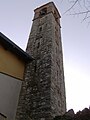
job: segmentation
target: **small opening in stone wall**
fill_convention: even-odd
[[[60,91],[57,87],[57,93],[60,94]]]
[[[37,47],[38,49],[40,46],[40,42],[38,42]]]
[[[58,105],[60,108],[60,101],[58,101]]]
[[[58,76],[58,69],[57,71],[57,78]]]
[[[37,66],[37,61],[35,60],[34,72],[36,72]]]
[[[57,46],[56,48],[56,54],[57,52]]]
[[[40,33],[42,30],[42,26],[40,26],[39,29]]]

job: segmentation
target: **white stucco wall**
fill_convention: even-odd
[[[0,113],[5,114],[3,115],[7,116],[8,120],[14,120],[17,106],[18,102],[19,95],[21,87],[22,81],[18,80],[17,79],[7,75],[0,73]]]

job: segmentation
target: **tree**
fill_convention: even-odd
[[[82,16],[82,21],[89,20],[88,22],[90,23],[90,0],[68,0],[68,1],[70,5],[69,9],[66,10],[65,14],[68,13],[71,15],[77,16],[79,16],[77,15]]]

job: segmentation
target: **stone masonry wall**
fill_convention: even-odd
[[[30,106],[30,110],[31,118],[33,118],[39,120],[41,119],[50,120],[51,113],[50,96],[51,77],[51,58],[52,40],[52,30],[51,32],[52,25],[51,20],[52,22],[52,15],[49,14],[45,17],[43,17],[39,19],[34,20],[32,27],[32,28],[27,49],[28,54],[29,52],[35,58],[34,63],[32,63],[30,64],[31,74],[30,78],[31,82],[29,88],[31,91],[30,93],[32,96],[29,95],[31,105]],[[32,65],[32,69],[31,67]]]
[[[65,88],[64,80],[63,63],[62,46],[61,39],[60,28],[59,17],[57,21],[53,13],[54,12],[50,12],[41,17],[39,17],[33,20],[33,22],[29,38],[27,46],[27,53],[31,55],[34,59],[32,63],[28,63],[26,66],[25,74],[24,77],[24,81],[23,81],[20,95],[18,107],[16,116],[16,120],[30,120],[30,118],[33,120],[52,120],[55,116],[64,114],[66,110]],[[52,3],[50,3],[51,7],[49,10],[52,8],[52,11],[56,9],[55,6],[54,7]],[[37,15],[37,14],[38,13],[34,14]],[[41,6],[40,9],[41,11]]]
[[[62,46],[61,37],[61,33],[60,28],[61,30],[60,23],[57,23],[57,22],[54,17],[52,22],[53,26],[53,35],[52,44],[53,42],[52,49],[52,55],[51,53],[52,59],[52,63],[51,72],[52,70],[51,74],[52,72],[51,77],[52,77],[51,80],[51,100],[52,112],[53,116],[60,115],[64,114],[66,110],[66,102],[65,89],[64,76],[63,61]]]

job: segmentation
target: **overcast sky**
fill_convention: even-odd
[[[90,92],[89,94],[90,88],[90,53],[89,55],[90,49],[90,24],[88,27],[88,21],[80,22],[82,21],[82,17],[78,16],[74,16],[66,15],[70,13],[68,13],[64,15],[63,14],[68,8],[69,6],[67,2],[65,2],[69,0],[66,0],[62,2],[59,0],[53,0],[59,11],[61,15],[61,23],[62,29],[61,27],[62,36],[63,50],[64,64],[65,80],[66,90],[67,106],[67,110],[73,108],[75,111],[76,112],[86,107],[89,107],[90,103]],[[4,0],[0,0],[0,31],[24,50],[26,49],[26,45],[28,40],[28,37],[30,32],[32,21],[34,14],[33,10],[38,7],[50,1],[50,0]]]

